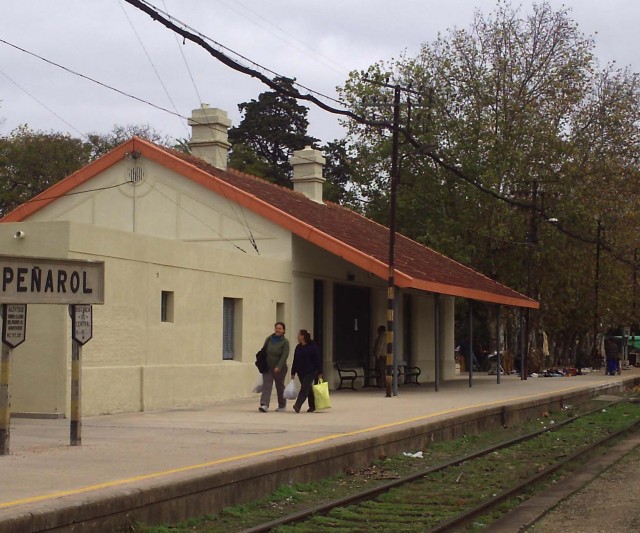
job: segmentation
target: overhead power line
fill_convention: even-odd
[[[174,34],[175,40],[188,73],[197,97],[199,104],[203,104],[203,100],[199,92],[192,73],[190,67],[188,63],[181,45],[180,44],[177,34]],[[163,0],[163,4],[167,12],[166,2]]]
[[[187,30],[188,26],[144,0],[125,0],[126,2],[148,14],[153,19],[159,22],[169,29],[181,35],[184,39],[192,41],[205,49],[214,57],[230,68],[246,75],[256,78],[275,91],[293,98],[310,102],[328,112],[349,118],[361,124],[376,127],[392,130],[394,126],[389,122],[371,121],[350,111],[333,107],[320,100],[315,94],[325,98],[330,98],[297,83],[293,83],[309,92],[304,94],[295,89],[285,88],[255,68],[248,67],[233,59],[224,53],[210,45],[206,40],[211,40],[215,45],[232,53],[258,68],[269,72],[275,76],[290,79],[264,67],[210,39],[206,38],[201,34],[196,34]],[[342,102],[332,99],[342,106]],[[174,19],[178,24],[174,23]]]
[[[124,96],[145,104],[178,117],[186,120],[188,118],[176,112],[163,107],[131,94],[116,88],[105,83],[78,72],[46,58],[0,38],[0,42],[1,42],[18,50],[25,53],[72,74],[78,76]]]
[[[209,40],[221,49],[227,50],[256,67],[282,78],[290,79],[266,68],[205,36],[191,32],[192,28],[159,9],[145,0],[124,0],[129,4],[148,14],[152,19],[159,22],[169,29],[204,48],[215,58],[227,66],[243,74],[256,78],[276,92],[293,98],[310,102],[328,112],[351,119],[360,124],[394,132],[394,124],[384,121],[375,121],[364,118],[351,111],[332,107],[318,99],[313,93],[319,94],[297,83],[294,84],[310,92],[304,95],[295,89],[291,90],[279,84],[254,68],[243,65],[212,46],[206,41]],[[471,177],[467,175],[454,164],[449,163],[433,151],[433,147],[425,145],[417,140],[405,128],[396,125],[395,127],[412,146],[439,166],[480,191],[496,199],[518,208],[536,211],[539,215],[548,220],[553,217],[547,214],[539,207],[523,201],[507,197],[492,189],[483,185]],[[559,231],[570,237],[585,243],[593,243],[592,239],[586,238],[557,224],[553,224]],[[346,105],[339,101],[339,105]]]
[[[121,9],[137,39],[151,66],[158,80],[164,91],[176,114],[178,114],[177,106],[176,105],[168,90],[168,89],[161,76],[147,49],[146,48],[132,21],[128,15],[124,7],[119,0],[118,4]],[[185,123],[181,119],[181,123],[188,136],[189,132]]]
[[[64,123],[70,128],[84,138],[88,138],[88,136],[80,131],[71,124],[52,109],[28,91],[4,72],[0,70],[0,73],[8,79],[12,83],[31,98],[40,105],[55,116]]]

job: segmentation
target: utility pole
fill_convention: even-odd
[[[386,397],[391,397],[394,369],[398,366],[394,362],[394,353],[393,348],[394,340],[395,272],[394,262],[395,254],[395,237],[396,205],[397,189],[399,178],[398,152],[399,148],[399,133],[400,99],[401,87],[395,84],[394,91],[393,116],[392,149],[390,195],[389,218],[389,230],[390,234],[389,241],[388,279],[387,324],[387,347],[386,370]]]
[[[395,248],[397,189],[400,175],[399,162],[400,105],[401,105],[401,93],[413,94],[420,98],[421,94],[413,89],[403,87],[398,84],[392,85],[388,83],[365,78],[366,82],[393,90],[394,97],[393,101],[392,140],[392,147],[390,181],[389,212],[389,248],[388,271],[387,304],[387,328],[386,333],[387,339],[386,374],[386,397],[392,397],[394,379],[397,379],[397,357],[394,351],[395,297]],[[410,121],[410,107],[406,119]]]
[[[597,354],[597,340],[599,325],[599,292],[600,270],[600,262],[601,236],[603,231],[601,218],[598,216],[597,223],[597,236],[596,245],[595,268],[594,299],[593,335],[594,342],[593,347],[593,355]]]
[[[527,296],[534,299],[532,279],[533,256],[534,248],[537,243],[537,226],[538,218],[537,211],[538,183],[535,178],[532,184],[532,192],[530,221],[530,225],[526,241],[528,246],[527,255]],[[522,345],[521,362],[521,379],[526,380],[529,356],[531,328],[531,308],[526,308],[525,329],[522,333],[524,338]]]

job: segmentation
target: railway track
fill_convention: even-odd
[[[571,475],[571,471],[613,443],[638,430],[640,426],[640,404],[634,402],[616,401],[559,423],[485,449],[392,481],[362,492],[321,504],[287,516],[247,529],[242,533],[254,533],[270,531],[293,532],[333,530],[344,531],[425,532],[473,531],[484,528],[519,502],[523,501],[562,471]]]

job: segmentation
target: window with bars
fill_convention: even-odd
[[[236,300],[232,298],[223,298],[223,349],[223,360],[233,360],[235,356],[235,344],[236,329],[235,325],[236,311]]]

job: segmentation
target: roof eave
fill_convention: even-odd
[[[130,152],[137,151],[142,155],[243,206],[311,243],[382,279],[388,279],[388,265],[381,261],[341,241],[271,205],[252,194],[242,190],[210,173],[145,140],[135,137],[54,185],[2,218],[0,222],[17,222],[23,220],[121,160]],[[506,305],[537,309],[540,303],[525,297],[519,298],[479,290],[416,279],[397,269],[394,273],[394,281],[397,286]]]

